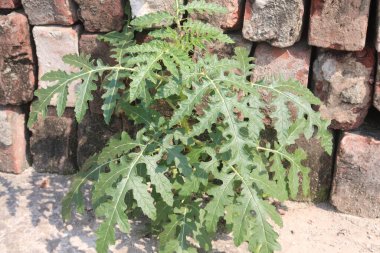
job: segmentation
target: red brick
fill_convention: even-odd
[[[88,113],[85,117],[83,121],[78,125],[78,138],[77,161],[79,166],[82,166],[88,158],[96,153],[100,152],[105,146],[111,137],[118,133],[122,132],[122,120],[119,118],[113,117],[109,125],[105,123],[102,114],[94,114]]]
[[[29,25],[26,16],[15,12],[8,15],[0,16],[0,97],[0,105],[10,104],[15,105],[26,103],[32,100],[35,82],[31,41],[29,30]]]
[[[243,38],[241,34],[237,33],[232,33],[234,34],[229,34],[230,38],[235,42],[233,44],[229,44],[218,42],[206,43],[206,48],[210,54],[216,54],[221,58],[230,58],[234,56],[235,54],[235,48],[238,47],[242,47],[246,49],[249,53],[252,49],[253,43],[250,41]],[[195,58],[199,57],[199,50],[194,53]]]
[[[276,47],[287,47],[292,45],[300,39],[301,35],[304,12],[304,0],[268,0],[264,1],[252,0],[247,0],[246,3],[243,30],[243,36],[248,40],[260,42],[265,41]]]
[[[336,169],[336,173],[334,179],[331,200],[332,203],[339,211],[360,216],[374,218],[380,218],[380,130],[371,128],[367,129],[363,128],[357,131],[345,133],[340,143],[337,156]]]
[[[26,156],[26,150],[25,127],[25,116],[21,109],[17,107],[9,106],[0,106],[0,171],[19,174],[27,167]]]
[[[301,185],[300,190],[298,195],[295,200],[300,201],[308,201],[319,202],[328,201],[331,187],[333,172],[333,157],[328,154],[324,150],[321,146],[320,141],[315,138],[311,138],[310,140],[306,140],[306,138],[302,137],[297,140],[295,145],[292,145],[296,148],[301,148],[306,151],[308,158],[302,163],[308,167],[311,171],[309,175],[310,179],[310,195],[305,197],[302,193]]]
[[[137,17],[142,16],[151,13],[159,11],[167,11],[174,14],[175,12],[175,5],[176,1],[174,0],[131,0],[129,1],[130,3],[133,17]]]
[[[307,159],[301,162],[302,164],[310,169],[310,193],[308,196],[304,196],[302,190],[302,178],[300,178],[300,188],[298,194],[294,200],[299,201],[304,201],[323,202],[328,200],[331,187],[333,170],[333,157],[324,151],[318,139],[313,137],[308,140],[303,136],[296,140],[296,143],[286,148],[291,154],[298,148],[303,149],[307,155]],[[270,120],[265,120],[266,129],[261,133],[262,141],[269,143],[275,142],[277,138],[277,134]]]
[[[36,171],[41,172],[64,174],[70,174],[76,172],[76,163],[75,159],[76,155],[76,134],[77,126],[74,117],[74,111],[71,109],[67,109],[62,117],[57,117],[56,114],[55,108],[50,107],[46,118],[44,119],[39,118],[38,122],[30,129],[32,133],[30,140],[30,146],[33,162],[33,166]]]
[[[323,117],[332,120],[331,128],[335,129],[350,130],[359,127],[363,122],[371,105],[373,85],[375,59],[374,54],[374,50],[370,49],[366,49],[359,52],[342,52],[330,50],[322,50],[318,52],[318,56],[313,65],[313,89],[315,94],[322,100],[322,104],[319,109]]]
[[[140,31],[142,32],[137,32],[135,33],[135,37],[136,43],[140,45],[144,43],[150,42],[150,41],[154,38],[149,35],[149,31]]]
[[[13,9],[17,8],[21,6],[21,0],[1,0],[0,3],[0,9]]]
[[[252,81],[256,82],[266,78],[278,77],[296,79],[307,88],[310,64],[311,48],[304,42],[299,42],[291,47],[285,48],[277,48],[265,43],[261,43],[256,47],[254,56],[255,60],[255,66],[252,77]],[[331,179],[333,170],[333,165],[332,157],[325,152],[317,139],[313,138],[307,140],[302,136],[291,148],[292,151],[296,148],[301,148],[307,152],[308,158],[303,164],[311,169],[310,177],[311,185],[310,195],[306,197],[300,192],[295,200],[300,201],[310,201],[319,202],[328,200],[331,183]],[[295,116],[296,114],[295,108],[288,106]],[[270,138],[275,140],[275,134]]]
[[[124,20],[124,5],[122,0],[74,0],[79,6],[79,12],[80,18],[83,22],[86,31],[93,32],[101,32],[118,31],[122,29]]]
[[[35,26],[33,29],[33,34],[36,45],[39,70],[39,80],[47,72],[55,70],[62,70],[68,72],[78,71],[77,69],[63,62],[62,57],[68,54],[79,54],[79,26],[72,27],[46,26]],[[76,98],[75,93],[80,81],[72,83],[69,87],[69,92],[67,106],[74,107]],[[45,88],[54,84],[55,83],[40,80],[38,83],[38,88]],[[54,98],[50,105],[56,105],[56,101]]]
[[[209,14],[210,13],[194,14],[190,17],[201,20],[205,22],[221,28],[225,30],[236,30],[241,28],[243,15],[244,5],[244,0],[205,0],[209,3],[214,3],[224,7],[229,11],[225,14],[217,14],[213,13]]]
[[[99,35],[97,34],[83,34],[80,36],[79,47],[79,52],[82,54],[91,55],[93,60],[94,59],[100,59],[107,64],[113,65],[117,63],[115,61],[112,57],[111,59],[111,54],[113,54],[109,45],[109,44],[103,42],[97,39]]]
[[[285,48],[279,48],[273,47],[265,43],[261,43],[256,47],[254,56],[256,65],[253,71],[252,80],[255,82],[266,78],[275,76],[282,77],[287,79],[291,78],[300,81],[306,88],[308,84],[308,78],[310,65],[311,49],[305,42],[300,42],[291,47]]]
[[[343,1],[323,0],[312,0],[309,33],[309,44],[315,46],[340,50],[353,51],[361,51],[365,46],[368,22],[369,10],[371,0],[347,0]]]
[[[100,59],[107,64],[111,65],[115,65],[116,61],[112,58],[110,56],[112,52],[110,46],[106,43],[97,40],[98,35],[94,34],[83,34],[80,39],[79,46],[79,50],[81,54],[91,55],[93,59]],[[90,110],[92,113],[103,114],[103,112],[101,108],[103,104],[103,99],[101,98],[103,94],[102,90],[99,89],[93,93],[94,98],[89,104]]]
[[[21,0],[25,11],[28,16],[29,22],[33,25],[70,25],[74,24],[77,20],[77,11],[73,0]]]

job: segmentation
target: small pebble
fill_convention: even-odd
[[[44,189],[49,188],[50,184],[50,182],[49,178],[44,178],[40,185],[40,188]]]

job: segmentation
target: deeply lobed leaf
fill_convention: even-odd
[[[320,103],[307,88],[292,80],[272,80],[255,83],[249,81],[254,66],[253,59],[245,48],[236,48],[234,57],[221,59],[205,50],[205,42],[233,43],[231,39],[219,29],[207,24],[186,18],[186,13],[223,12],[223,7],[201,0],[184,5],[177,2],[176,15],[165,12],[152,13],[129,22],[124,30],[103,35],[99,38],[110,44],[115,65],[108,65],[99,60],[95,61],[86,56],[69,55],[64,58],[64,62],[79,69],[72,73],[56,71],[44,75],[43,80],[56,83],[49,88],[36,91],[37,100],[33,104],[29,122],[29,127],[41,116],[46,116],[47,107],[52,99],[57,99],[57,110],[59,115],[63,115],[68,94],[68,85],[78,80],[82,82],[78,89],[75,109],[77,121],[82,120],[93,97],[92,93],[97,89],[103,90],[103,112],[105,121],[109,123],[115,112],[125,116],[135,124],[134,134],[121,133],[113,137],[102,151],[90,158],[80,172],[73,178],[70,190],[64,199],[62,213],[65,220],[69,220],[73,211],[84,212],[83,188],[87,183],[91,183],[92,203],[97,215],[102,221],[97,231],[97,251],[103,253],[115,242],[115,228],[127,234],[130,230],[129,219],[142,214],[152,221],[152,232],[159,236],[160,252],[197,252],[197,246],[210,251],[212,235],[216,233],[220,219],[226,220],[228,230],[232,231],[236,246],[248,241],[251,252],[270,253],[280,249],[277,239],[278,235],[272,225],[282,226],[281,218],[268,199],[284,200],[297,196],[301,180],[304,195],[309,194],[309,168],[302,165],[307,156],[303,149],[289,149],[301,136],[318,138],[327,152],[332,153],[331,133],[327,130],[329,122],[321,119],[320,114],[311,107]],[[149,28],[156,30],[149,31],[150,41],[140,45],[134,41],[134,32]],[[271,127],[275,129],[273,138],[264,138],[263,134]],[[195,60],[192,53],[200,50],[205,52]]]
[[[201,13],[225,13],[227,12],[226,8],[216,4],[207,2],[204,0],[192,0],[186,5],[182,5],[179,9],[180,12],[184,13],[189,12],[187,13],[192,13],[196,12]]]

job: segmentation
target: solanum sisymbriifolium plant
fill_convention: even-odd
[[[57,97],[57,115],[62,115],[65,110],[69,84],[78,80],[83,81],[76,95],[75,113],[78,123],[83,119],[99,80],[104,91],[103,102],[104,119],[108,124],[114,112],[123,112],[140,129],[134,137],[123,132],[112,138],[104,149],[90,158],[73,179],[70,190],[63,202],[63,218],[68,221],[75,210],[81,212],[84,208],[83,185],[90,183],[92,194],[92,205],[101,222],[96,232],[97,238],[96,248],[99,253],[107,252],[110,245],[115,243],[115,228],[127,234],[130,230],[129,219],[143,215],[150,219],[151,232],[159,237],[159,252],[197,252],[197,248],[211,250],[211,242],[221,220],[225,221],[227,230],[231,231],[236,246],[248,241],[250,251],[260,253],[268,253],[281,249],[277,241],[278,235],[271,224],[282,227],[282,220],[270,200],[282,201],[296,197],[300,187],[306,196],[309,192],[309,169],[302,165],[307,153],[300,149],[290,152],[289,148],[301,136],[318,138],[327,152],[332,153],[331,135],[327,129],[329,122],[322,120],[319,113],[311,108],[321,102],[306,88],[292,80],[277,80],[255,83],[249,82],[253,66],[249,52],[242,48],[236,48],[234,57],[220,59],[206,50],[204,45],[211,42],[234,43],[231,39],[218,28],[186,17],[195,12],[225,12],[223,7],[200,0],[184,5],[177,1],[175,13],[161,12],[151,14],[129,21],[122,32],[112,32],[99,38],[112,46],[112,56],[118,64],[111,66],[84,55],[68,55],[63,58],[64,62],[81,70],[74,72],[55,71],[45,74],[42,80],[55,82],[53,86],[35,91],[38,99],[33,103],[29,126],[33,125],[40,115],[45,116],[51,98]],[[270,118],[277,135],[271,142],[261,137],[266,128],[265,118]],[[138,45],[134,39],[135,32],[149,29],[151,41]],[[164,100],[172,112],[172,117],[165,117],[155,110]],[[297,110],[291,112],[288,104],[293,104]],[[195,61],[194,52],[201,52]]]

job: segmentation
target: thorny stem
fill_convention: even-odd
[[[188,134],[191,130],[190,124],[189,123],[187,117],[185,118],[181,121],[181,124],[185,129]]]
[[[258,146],[257,148],[256,146],[256,150],[266,151],[274,154],[277,154],[287,159],[287,160],[293,164],[295,164],[295,162],[292,158],[285,154],[277,150],[271,149],[266,148]]]
[[[170,107],[174,110],[177,110],[176,106],[169,100],[166,100],[166,101]]]
[[[178,28],[180,29],[181,27],[180,20],[181,20],[179,8],[179,0],[176,0],[176,17],[177,15],[176,19],[176,23]]]

